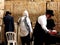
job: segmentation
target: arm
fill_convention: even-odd
[[[29,18],[28,17],[27,22],[30,28],[30,32],[33,32],[32,26]]]
[[[32,38],[33,31],[31,23],[29,18],[28,17],[27,22],[28,23],[30,30],[30,38]]]
[[[38,22],[45,31],[49,31],[46,26],[47,22],[45,18],[41,19],[43,18],[38,18]]]

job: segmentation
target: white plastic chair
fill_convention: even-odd
[[[9,45],[17,45],[16,37],[16,33],[14,32],[6,32],[6,36],[8,44]]]

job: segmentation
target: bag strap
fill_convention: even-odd
[[[26,19],[26,16],[24,20],[26,28],[30,33],[30,29]]]

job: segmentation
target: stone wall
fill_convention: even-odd
[[[28,10],[30,18],[32,22],[33,26],[34,26],[38,16],[40,16],[40,15],[45,13],[46,9],[46,2],[35,2],[27,1],[29,2],[25,1],[6,1],[5,4],[5,12],[7,10],[11,12],[13,17],[14,17],[15,24],[17,22],[18,18],[22,16],[23,14],[23,12],[26,8]],[[19,30],[18,33],[18,42],[20,45],[20,43]],[[43,7],[43,8],[42,9],[42,7]],[[16,26],[17,26],[17,25],[16,24]]]
[[[45,14],[46,10],[46,8],[48,9],[52,9],[54,11],[54,15],[55,15],[53,18],[55,22],[56,26],[57,27],[55,27],[57,31],[60,31],[60,2],[47,2],[47,6],[46,6],[46,2],[47,0],[43,2],[42,0],[41,2],[36,0],[37,1],[33,0],[35,1],[5,1],[5,12],[6,10],[11,11],[13,18],[14,16],[14,21],[17,22],[18,18],[22,16],[23,14],[23,12],[26,8],[28,10],[30,18],[32,22],[33,27],[34,26],[38,16]],[[19,44],[20,42],[20,37],[18,37],[18,42]],[[18,36],[19,36],[19,30],[18,32]],[[50,1],[52,0],[48,0]],[[56,0],[54,0],[54,1],[55,1]]]
[[[3,29],[2,28],[3,22],[2,18],[3,20],[4,10],[4,0],[0,0],[0,42],[1,44],[3,40],[2,36],[3,38]]]
[[[33,24],[34,27],[35,23],[36,19],[37,21],[37,17],[45,13],[46,9],[47,8],[48,9],[52,9],[54,12],[55,16],[53,18],[55,22],[56,26],[58,26],[59,28],[56,28],[58,31],[60,28],[59,26],[60,24],[60,18],[59,20],[60,16],[59,17],[60,13],[60,2],[49,2],[47,3],[47,7],[46,6],[46,2],[35,2],[27,1],[29,2],[25,1],[6,1],[5,4],[5,11],[8,10],[12,12],[12,16],[14,17],[15,22],[17,22],[18,18],[22,16],[23,14],[23,12],[26,8],[28,10],[30,18]]]
[[[16,25],[17,27],[16,21],[17,23],[18,18],[22,16],[24,10],[27,9],[29,13],[30,18],[32,22],[32,26],[34,26],[38,16],[45,14],[46,10],[46,7],[48,9],[52,9],[54,11],[54,15],[55,15],[53,18],[55,22],[56,26],[56,28],[55,26],[56,30],[60,31],[60,0],[5,0],[5,4],[4,1],[2,5],[0,2],[0,12],[1,12],[3,13],[0,13],[0,24],[1,28],[2,26],[3,21],[2,23],[3,15],[4,11],[8,11],[7,10],[11,12],[13,17],[14,17],[15,24],[16,30],[17,32],[17,28]],[[19,30],[18,33],[18,42],[20,45],[20,43]],[[4,28],[2,28],[2,37],[4,37]],[[4,38],[2,38],[3,42],[4,40]],[[47,7],[46,5],[47,2]],[[4,5],[3,6],[3,4],[4,4]],[[2,10],[3,11],[1,11],[1,10]],[[1,36],[0,38],[1,39]]]
[[[12,2],[6,1],[5,4],[5,10],[7,10],[11,11],[13,16],[15,20],[16,23],[18,19],[21,15],[22,16],[24,10],[27,9],[29,13],[29,15],[31,19],[31,21],[35,22],[38,16],[45,13],[46,9],[46,2],[30,2],[18,1],[10,1]],[[43,7],[43,8],[42,9],[42,7]]]
[[[7,1],[29,1],[40,2],[48,2],[46,1],[50,2],[52,1],[53,2],[60,2],[60,0],[4,0]]]

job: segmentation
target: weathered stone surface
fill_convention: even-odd
[[[36,2],[50,2],[52,0],[33,0]]]
[[[0,18],[3,18],[4,12],[4,10],[0,10]]]
[[[3,37],[2,28],[3,20],[4,10],[0,10],[0,43],[2,43],[2,35]]]
[[[2,19],[0,19],[0,27],[2,24]]]
[[[18,1],[16,2],[16,1],[15,2],[10,2],[8,1],[5,3],[5,8],[6,10],[12,11],[14,18],[16,18],[15,21],[17,21],[18,18],[22,15],[24,10],[27,9],[29,13],[31,19],[34,20],[34,17],[35,17],[35,20],[36,20],[36,18],[38,15],[44,14],[46,10],[46,3],[45,2],[43,3],[42,1],[40,4],[39,2],[24,2],[24,1]],[[33,16],[35,16],[33,17]],[[44,8],[43,8],[44,7]],[[33,18],[33,19],[32,18]]]
[[[0,33],[0,43],[2,43],[2,36],[1,32]],[[0,25],[0,30],[1,31],[1,30],[2,29]]]
[[[4,0],[0,0],[0,9],[4,9]]]
[[[60,2],[60,0],[54,0],[54,2]]]
[[[7,1],[30,1],[41,2],[60,2],[60,0],[4,0]]]
[[[50,2],[47,4],[47,8],[53,10],[57,10],[59,8],[57,7],[58,3],[56,2]]]

